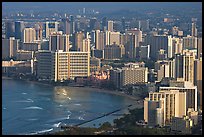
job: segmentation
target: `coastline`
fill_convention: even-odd
[[[124,93],[122,93],[116,90],[105,89],[97,87],[91,87],[87,86],[83,87],[79,87],[66,85],[65,87],[76,88],[80,88],[78,89],[82,88],[93,92],[100,92],[116,95],[126,97],[136,101],[139,101],[144,100],[140,98],[135,96],[128,95]],[[55,86],[48,83],[44,83],[37,81],[23,80],[25,79],[19,79],[20,81],[24,81],[32,83],[37,84],[48,86],[50,86],[54,87]],[[11,80],[18,80],[11,77],[2,76],[2,79]]]
[[[132,100],[133,100],[134,108],[140,108],[144,105],[141,104],[144,102],[139,103],[136,101],[141,100],[142,100],[137,97],[125,94],[126,93],[121,93],[120,91],[105,89],[97,87],[84,87],[68,86],[62,86],[60,87],[74,88],[78,90],[83,89],[85,89],[85,91],[94,92],[101,92],[109,94],[111,94],[119,96],[126,97]],[[92,125],[96,125],[100,126],[99,122],[100,123],[104,123],[102,122],[100,122],[104,120],[109,122],[111,123],[113,122],[112,118],[111,118],[110,122],[107,116],[106,117],[98,119],[95,120],[86,124],[81,125],[80,127],[96,127]],[[39,84],[49,86],[55,87],[54,85],[47,83],[43,83],[39,81],[33,81],[22,79],[19,79],[20,82],[21,81],[29,82],[35,84]],[[6,76],[2,77],[2,79],[8,80],[19,80],[17,79],[10,77],[4,77]],[[121,116],[111,116],[113,115],[109,116],[109,117],[114,117],[114,119],[118,119],[119,117],[123,117]],[[54,131],[52,132],[56,132],[58,131]],[[129,108],[124,108],[127,109]]]

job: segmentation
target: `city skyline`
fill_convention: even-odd
[[[191,135],[202,134],[202,10],[201,2],[190,2],[178,3],[170,2],[160,3],[144,2],[136,3],[114,2],[70,3],[32,3],[17,3],[3,3],[2,26],[2,55],[3,105],[3,115],[2,126],[3,134],[64,134],[123,135],[144,135]],[[128,98],[129,101],[117,99],[115,97]],[[104,93],[113,94],[114,98],[105,95]],[[7,12],[12,8],[12,12]],[[20,115],[23,111],[24,115]]]

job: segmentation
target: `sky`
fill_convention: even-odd
[[[83,8],[90,9],[94,9],[99,11],[100,12],[105,12],[121,10],[126,9],[134,10],[135,9],[145,9],[143,8],[155,9],[169,7],[176,7],[180,8],[185,7],[189,7],[202,8],[202,3],[200,2],[3,2],[2,4],[2,8],[3,12],[21,10],[21,11],[30,10],[47,11],[52,10],[71,11],[78,12],[78,10]]]

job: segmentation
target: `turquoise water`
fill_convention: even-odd
[[[30,134],[41,133],[49,131],[54,131],[59,130],[61,125],[75,125],[102,115],[128,105],[130,104],[134,104],[134,101],[129,98],[100,92],[95,92],[95,90],[101,90],[99,89],[91,89],[72,87],[55,87],[28,82],[23,81],[9,80],[4,80],[3,78],[2,83],[2,134]],[[106,117],[96,120],[96,125],[103,122],[108,121],[112,123],[113,119],[119,117],[111,115]],[[93,126],[94,121],[89,123],[85,124],[85,126]],[[124,113],[123,111],[118,113]]]

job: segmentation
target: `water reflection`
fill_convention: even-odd
[[[70,93],[69,94],[69,89],[68,88],[58,87],[54,87],[54,99],[56,102],[61,103],[65,102],[69,100],[71,100]]]

